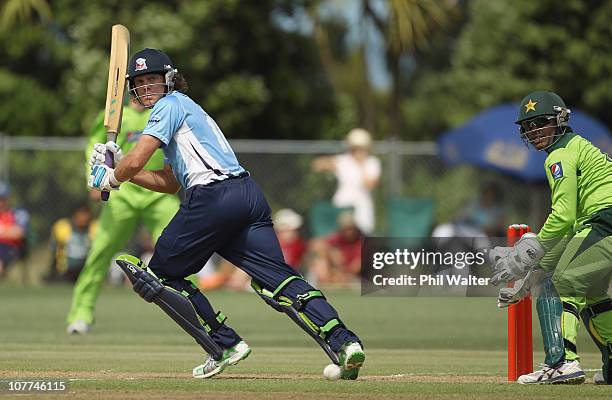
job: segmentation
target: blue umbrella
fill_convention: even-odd
[[[506,103],[485,110],[463,125],[457,128],[444,133],[440,137],[438,142],[441,157],[447,163],[451,165],[462,163],[467,163],[500,171],[528,181],[536,181],[546,179],[545,171],[543,167],[546,156],[545,152],[527,148],[519,136],[518,127],[514,122],[518,113],[518,104]],[[599,122],[578,110],[572,108],[569,124],[574,131],[590,141],[604,152],[612,153],[612,136],[607,128]]]

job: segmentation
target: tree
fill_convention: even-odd
[[[26,11],[28,18],[0,32],[0,96],[3,100],[0,110],[0,132],[16,136],[82,136],[105,103],[111,25],[121,22],[131,30],[131,52],[147,47],[164,49],[189,81],[190,95],[212,115],[229,138],[277,138],[310,139],[319,137],[336,119],[337,100],[320,63],[312,37],[305,33],[283,27],[278,20],[292,17],[300,4],[287,0],[261,0],[249,2],[234,0],[187,1],[181,0],[131,0],[128,7],[123,0],[92,1],[70,0],[54,0],[50,5],[52,18],[42,19],[39,12]],[[30,209],[40,211],[33,215],[33,228],[42,235],[55,219],[68,214],[87,193],[82,176],[74,171],[82,171],[82,153],[71,153],[22,151],[12,152],[9,161],[10,177],[19,200],[26,200]],[[2,8],[3,15],[13,15],[17,12]],[[49,198],[63,201],[50,202]]]
[[[386,61],[392,80],[389,104],[389,135],[398,136],[404,129],[402,117],[400,113],[400,107],[404,94],[404,79],[405,73],[402,67],[402,58],[414,54],[417,50],[421,50],[427,47],[430,41],[430,37],[447,26],[449,22],[449,14],[455,5],[455,1],[411,0],[389,0],[387,4],[386,17],[374,7],[371,0],[363,0],[363,9],[364,17],[372,21],[374,25],[385,39],[386,45],[385,51]]]
[[[518,101],[530,91],[541,89],[552,90],[561,95],[569,106],[580,108],[611,126],[612,116],[608,111],[612,105],[612,94],[607,88],[612,87],[612,78],[609,73],[612,69],[612,26],[608,23],[612,17],[612,1],[608,0],[589,4],[579,0],[568,0],[561,5],[553,0],[503,2],[480,0],[472,0],[469,5],[469,19],[461,33],[448,69],[424,74],[416,84],[411,103],[403,103],[403,110],[411,131],[422,132],[425,138],[462,123],[482,109],[507,101]]]
[[[51,11],[49,6],[45,0],[4,0],[2,3],[2,9],[0,15],[0,30],[4,31],[10,29],[17,23],[31,23],[36,19],[43,20],[47,20],[51,18]]]
[[[131,31],[132,51],[145,47],[163,48],[190,81],[191,96],[213,115],[228,137],[287,138],[315,138],[331,123],[336,113],[336,99],[318,58],[314,41],[308,34],[283,28],[278,22],[279,17],[292,18],[301,4],[288,0],[264,0],[253,2],[230,0],[187,1],[133,0],[128,8],[124,1],[88,2],[72,0],[56,0],[50,3],[52,18],[33,24],[17,24],[11,29],[0,32],[0,39],[4,45],[0,50],[0,96],[12,99],[0,108],[0,131],[15,135],[81,135],[104,103],[111,25],[123,22]],[[8,0],[6,4],[48,4],[39,0],[18,1]],[[2,10],[13,16],[18,11]]]
[[[351,49],[346,41],[349,30],[348,23],[344,16],[337,13],[322,12],[322,8],[331,2],[320,0],[315,0],[306,3],[306,11],[312,23],[312,34],[317,46],[318,54],[325,72],[334,91],[336,99],[337,113],[335,119],[329,123],[325,130],[320,134],[318,138],[337,139],[343,138],[349,130],[357,126],[361,126],[375,132],[376,124],[375,118],[377,105],[373,98],[373,93],[367,75],[364,52],[364,42],[360,43],[357,50]]]

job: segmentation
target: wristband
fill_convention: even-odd
[[[111,185],[115,187],[119,187],[123,182],[118,180],[115,176],[115,171],[113,168],[109,177],[109,181]]]

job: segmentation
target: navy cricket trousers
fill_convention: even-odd
[[[164,283],[180,291],[185,289],[189,284],[184,278],[199,271],[211,256],[215,252],[243,270],[267,290],[273,291],[290,276],[298,275],[285,261],[271,221],[271,210],[260,188],[249,176],[230,179],[209,185],[198,185],[189,189],[179,210],[159,238],[149,266],[157,276],[164,279]],[[318,327],[339,316],[334,308],[323,298],[312,298],[302,310]],[[240,336],[224,323],[210,336],[223,348],[231,347],[241,340]],[[333,351],[338,351],[346,341],[358,341],[357,336],[343,326],[331,332],[327,340]],[[203,293],[199,292],[190,298],[201,317],[207,322],[215,320],[215,312]],[[294,279],[283,289],[282,294],[294,300],[298,295],[315,289],[302,279]]]

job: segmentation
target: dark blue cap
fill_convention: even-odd
[[[163,74],[174,69],[172,62],[168,56],[163,51],[155,49],[146,48],[134,54],[130,60],[128,67],[128,78],[131,80],[137,76],[152,73],[158,73]]]

